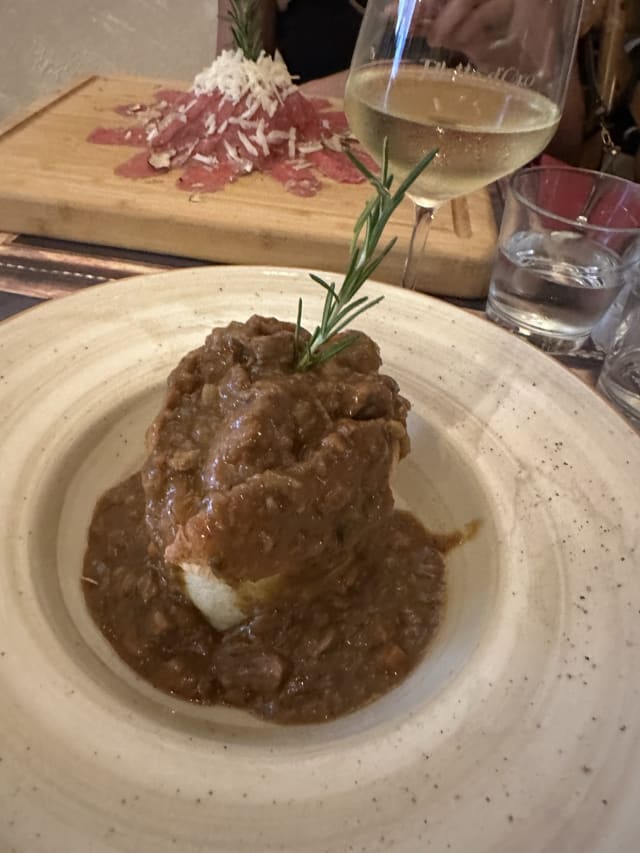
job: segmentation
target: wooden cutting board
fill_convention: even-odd
[[[0,125],[0,230],[171,254],[224,263],[297,266],[336,271],[344,271],[353,224],[372,191],[369,185],[345,185],[324,178],[324,188],[311,200],[293,196],[268,175],[250,174],[215,194],[190,193],[177,189],[175,172],[137,181],[114,175],[114,168],[139,150],[120,146],[100,146],[85,141],[95,126],[119,126],[136,123],[113,112],[117,105],[151,101],[155,89],[162,87],[186,88],[186,84],[128,77],[89,76]],[[437,214],[430,235],[420,290],[471,298],[485,295],[496,238],[496,229],[488,192],[482,191],[443,207]],[[413,218],[413,207],[408,200],[398,209],[386,232],[399,240],[375,277],[400,284]]]

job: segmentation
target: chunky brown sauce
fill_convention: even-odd
[[[187,355],[169,377],[166,402],[147,434],[148,457],[141,472],[107,492],[94,510],[82,582],[91,614],[116,651],[135,671],[162,690],[194,702],[236,706],[277,722],[304,723],[328,720],[366,704],[398,683],[420,660],[437,627],[445,595],[443,551],[460,541],[459,534],[437,542],[410,514],[394,510],[389,481],[395,460],[408,452],[406,417],[409,406],[392,379],[381,374],[377,347],[366,337],[305,377],[293,372],[293,328],[287,324],[258,317],[212,332],[202,348]],[[236,590],[270,577],[268,591],[246,602],[244,619],[225,630],[215,630],[187,596],[184,583],[190,572],[205,578],[220,578]]]
[[[443,559],[420,524],[408,513],[394,512],[357,559],[316,578],[291,583],[273,605],[259,606],[247,623],[221,633],[214,630],[183,593],[176,571],[170,572],[160,560],[148,557],[148,535],[144,518],[144,498],[138,474],[106,493],[98,504],[91,527],[84,571],[85,596],[93,617],[116,651],[134,670],[162,690],[198,703],[221,703],[246,708],[264,718],[280,722],[307,723],[331,719],[367,703],[399,682],[418,663],[438,624],[444,596]]]

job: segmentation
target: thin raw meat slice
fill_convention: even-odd
[[[149,104],[144,104],[140,102],[120,105],[115,107],[113,111],[120,115],[136,119],[138,127],[144,128],[146,135],[147,125],[152,121],[157,121],[168,107],[167,102],[162,101]]]
[[[161,151],[170,147],[173,151],[177,146],[175,139],[185,129],[186,121],[184,113],[172,113],[168,114],[156,127],[158,132],[152,137],[151,144],[151,148],[155,151]]]
[[[211,115],[212,110],[209,105],[210,95],[194,99],[184,111],[185,123],[174,135],[171,141],[171,146],[175,146],[178,152],[188,151],[190,153],[194,150],[201,139],[207,135],[206,124],[208,116]]]
[[[145,147],[147,142],[144,128],[139,126],[133,126],[131,127],[119,127],[113,128],[101,127],[95,128],[87,138],[87,141],[95,144],[110,145],[125,145],[135,147]]]
[[[208,96],[217,106],[210,108],[215,111],[217,116],[218,126],[222,125],[230,118],[235,115],[240,115],[244,111],[246,103],[246,96],[244,96],[236,103],[227,98],[223,97],[219,92],[215,91]]]
[[[323,111],[332,109],[333,105],[332,101],[328,98],[317,96],[308,96],[313,104],[316,110]]]
[[[364,180],[340,150],[340,136],[347,126],[344,114],[334,109],[327,98],[308,98],[294,86],[284,65],[265,55],[253,64],[238,52],[223,51],[210,67],[196,77],[190,90],[158,89],[151,104],[131,103],[117,108],[118,112],[138,119],[133,127],[120,129],[95,129],[90,141],[112,144],[146,145],[146,153],[119,165],[117,174],[137,178],[151,177],[168,170],[186,166],[187,170],[177,183],[184,190],[216,191],[238,177],[255,171],[271,173],[290,192],[303,197],[314,196],[321,187],[319,172],[344,183],[359,183]]]
[[[361,183],[365,180],[364,176],[348,158],[344,153],[326,149],[312,152],[306,154],[305,159],[311,162],[315,166],[326,176],[341,183],[355,184]]]
[[[169,105],[172,105],[185,95],[184,90],[160,89],[154,93],[154,103],[164,102]]]
[[[130,117],[132,116],[136,116],[142,113],[146,113],[150,109],[150,105],[141,103],[132,103],[119,105],[115,107],[113,111],[117,114]]]
[[[296,130],[297,140],[316,140],[320,138],[322,129],[321,124],[320,114],[309,99],[299,92],[294,92],[287,97],[273,116],[273,129],[287,131],[293,126]]]
[[[327,130],[332,134],[340,135],[345,133],[350,129],[346,115],[343,111],[333,110],[328,111],[323,111],[320,116],[323,129]]]
[[[151,166],[148,162],[148,153],[146,150],[136,154],[131,158],[118,166],[115,170],[115,174],[119,176],[136,179],[149,178],[168,171],[167,169],[157,169]]]
[[[200,140],[207,137],[206,123],[208,116],[218,113],[219,96],[203,95],[196,97],[192,94],[190,98],[185,98],[180,108],[171,110],[158,122],[153,125],[153,129],[150,133],[150,145],[154,154],[165,154],[169,156],[171,167],[182,165],[195,150]]]
[[[176,183],[179,189],[187,191],[214,192],[221,190],[228,184],[236,180],[241,173],[236,165],[227,162],[214,166],[209,166],[196,162],[191,162],[184,172],[178,179]]]
[[[314,174],[310,168],[296,169],[292,163],[285,161],[281,161],[271,165],[270,174],[283,185],[286,191],[300,197],[314,197],[322,187],[322,183]]]

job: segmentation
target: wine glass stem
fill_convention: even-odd
[[[415,206],[415,220],[404,270],[402,284],[403,288],[415,289],[419,280],[425,256],[425,249],[428,235],[435,211],[434,207]]]

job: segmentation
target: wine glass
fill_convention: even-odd
[[[435,158],[408,192],[417,207],[402,286],[414,288],[419,280],[425,243],[434,212],[442,202],[473,192],[526,164],[544,149],[557,128],[565,100],[582,10],[582,0],[398,0],[368,0],[345,89],[345,107],[353,132],[366,150],[380,163],[384,137],[388,138],[390,171],[401,180],[430,149],[438,149]]]

